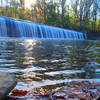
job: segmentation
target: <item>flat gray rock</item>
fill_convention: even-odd
[[[16,84],[17,83],[16,78],[14,75],[6,73],[0,72],[0,100],[2,100],[6,95],[10,93],[10,92],[14,87]]]

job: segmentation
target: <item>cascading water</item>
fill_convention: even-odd
[[[85,33],[69,30],[68,30],[56,27],[49,26],[40,24],[38,24],[31,22],[19,20],[11,18],[6,17],[2,17],[1,15],[0,20],[0,37],[18,37],[25,38],[29,37],[34,38],[52,38],[57,39],[55,38],[62,39],[74,39],[76,40],[83,39],[81,40],[86,39],[86,34],[83,34]]]
[[[0,17],[0,37],[7,37],[7,33],[6,22],[4,18]]]

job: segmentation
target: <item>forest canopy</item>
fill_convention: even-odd
[[[35,5],[33,1],[33,3],[30,8],[25,7],[25,0],[19,0],[19,2],[15,0],[5,0],[6,5],[4,7],[2,4],[4,0],[1,0],[0,12],[0,16],[4,16],[11,17],[19,19],[28,20],[38,23],[55,26],[64,28],[68,29],[72,29],[89,33],[91,32],[98,33],[100,32],[100,0],[70,0],[70,2],[69,4],[69,0],[36,0]]]

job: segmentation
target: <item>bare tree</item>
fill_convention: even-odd
[[[90,18],[89,14],[90,16],[91,6],[93,5],[93,1],[95,0],[84,0],[84,13],[83,17],[84,15],[84,20],[88,20]]]
[[[93,10],[92,14],[93,22],[92,27],[95,32],[96,26],[97,17],[99,19],[100,15],[100,0],[94,0],[93,5]],[[99,21],[98,28],[99,31],[100,29],[100,21]]]
[[[66,0],[59,0],[59,1],[61,5],[61,9],[62,15],[61,13],[62,22],[63,28],[64,26],[64,15],[66,11],[65,8]]]
[[[2,10],[3,0],[0,0],[1,6],[0,4],[1,8],[1,15],[3,15]]]
[[[20,0],[20,4],[22,9],[24,9],[25,1],[26,0]]]

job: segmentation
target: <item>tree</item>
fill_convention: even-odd
[[[20,0],[20,5],[22,9],[24,9],[25,1],[26,0]]]
[[[62,20],[62,25],[64,28],[64,19],[65,21],[64,15],[66,11],[65,8],[66,0],[60,0],[61,8],[61,12],[62,12],[61,16]]]
[[[50,1],[48,3],[47,0],[36,0],[36,4],[33,4],[31,8],[33,9],[25,8],[25,0],[5,0],[6,3],[6,6],[2,6],[4,1],[4,0],[0,0],[1,5],[2,4],[0,8],[0,14],[3,16],[5,16],[17,18],[21,19],[28,20],[39,23],[44,24],[55,26],[66,28],[68,28],[82,31],[86,30],[88,32],[100,32],[100,0],[71,0],[70,5],[66,4],[70,1],[67,2],[67,0],[60,0],[56,1],[52,0],[48,0]],[[71,8],[70,6],[71,4]],[[18,2],[19,1],[21,2]]]

